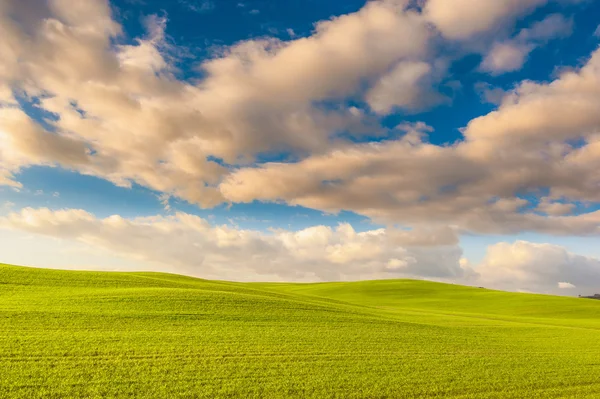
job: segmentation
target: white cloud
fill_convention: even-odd
[[[599,104],[597,93],[600,89],[600,50],[595,50],[590,59],[579,69],[564,71],[559,78],[547,84],[528,81],[523,82],[505,96],[499,108],[491,113],[471,120],[463,132],[467,140],[473,147],[478,146],[483,150],[482,156],[486,156],[492,149],[496,151],[509,146],[514,149],[525,146],[529,149],[546,150],[549,156],[555,151],[563,151],[567,161],[574,161],[575,156],[593,150],[596,139],[595,133],[600,125],[600,119],[597,111]],[[585,137],[589,141],[586,148],[571,149],[563,146],[565,140],[577,140]]]
[[[14,108],[0,108],[0,154],[3,162],[14,165],[26,165],[33,162],[42,165],[60,164],[67,167],[82,166],[89,163],[88,151],[85,143],[75,138],[61,135],[50,134],[44,130],[21,110]]]
[[[563,289],[571,289],[576,288],[576,286],[570,283],[566,282],[559,282],[558,284],[558,288]]]
[[[560,216],[573,213],[576,205],[567,203],[555,202],[545,197],[541,199],[541,200],[537,208],[538,211],[544,213],[548,215],[556,216]]]
[[[524,43],[523,44],[519,43],[507,42],[509,43],[495,43],[491,50],[486,56],[481,65],[481,69],[485,71],[491,72],[496,75],[497,74],[519,70],[524,64],[527,56],[534,48],[532,45]]]
[[[553,14],[540,21],[535,23],[532,27],[521,30],[520,33],[510,40],[497,42],[492,47],[482,62],[480,69],[495,75],[520,70],[525,63],[529,54],[537,47],[552,39],[569,35],[572,30],[572,21],[559,14]]]
[[[483,101],[492,104],[496,105],[500,105],[502,101],[506,94],[505,90],[501,88],[497,87],[493,87],[489,84],[485,82],[479,82],[474,85],[475,89]]]
[[[564,216],[574,210],[573,202],[592,203],[600,202],[600,161],[600,49],[579,69],[566,71],[550,83],[523,82],[504,96],[497,110],[472,120],[463,131],[466,140],[449,146],[429,144],[423,134],[408,134],[400,139],[364,144],[345,144],[323,153],[310,156],[293,163],[271,163],[255,167],[241,168],[225,178],[220,188],[223,197],[233,202],[268,201],[282,200],[288,203],[334,212],[344,209],[354,211],[385,223],[392,221],[413,225],[435,222],[482,233],[517,233],[523,231],[534,231],[558,234],[599,235],[600,211]],[[518,196],[524,192],[537,196],[548,188],[550,192],[538,210],[550,216],[522,209],[532,204]]]
[[[7,186],[12,187],[17,189],[22,187],[22,184],[16,181],[12,172],[1,167],[0,168],[0,186]]]
[[[535,188],[560,177],[565,169],[552,169],[553,160],[544,152],[536,156],[531,152],[520,152],[516,149],[510,153],[511,158],[495,159],[491,156],[480,159],[480,154],[471,150],[471,143],[450,147],[439,147],[421,141],[422,132],[411,132],[399,140],[347,146],[323,155],[313,156],[296,163],[273,163],[257,168],[240,169],[225,180],[220,187],[224,196],[234,202],[250,202],[254,200],[283,200],[290,204],[336,212],[343,209],[349,209],[384,223],[396,222],[417,226],[422,223],[434,223],[454,225],[462,229],[482,233],[515,233],[532,230],[554,234],[599,235],[600,211],[576,216],[545,216],[529,212],[520,212],[521,208],[529,204],[527,200],[513,197],[524,187]],[[582,181],[564,180],[563,185],[578,184]],[[556,206],[548,213],[556,214]]]
[[[171,196],[168,194],[163,193],[163,194],[158,195],[158,199],[163,206],[164,210],[168,212],[172,210],[170,203]]]
[[[432,66],[426,62],[404,61],[399,63],[387,74],[382,76],[369,91],[366,96],[366,100],[372,110],[379,114],[388,114],[395,108],[414,110],[423,107],[430,106],[443,100],[442,96],[431,89],[433,81],[437,79],[434,75],[434,71]]]
[[[349,224],[342,224],[334,229],[323,226],[317,226],[298,231],[278,230],[266,233],[223,226],[211,226],[205,219],[182,213],[167,217],[156,216],[127,220],[115,215],[101,220],[82,210],[65,210],[33,209],[27,208],[0,219],[0,227],[81,242],[137,261],[160,266],[161,270],[211,278],[242,280],[283,280],[292,281],[347,280],[371,278],[420,277],[458,279],[470,272],[460,261],[462,252],[457,245],[457,237],[451,229],[431,229],[408,231],[385,229],[357,232]]]
[[[483,1],[461,0],[427,0],[423,11],[430,21],[436,25],[443,35],[451,39],[467,39],[475,35],[488,32],[510,21],[514,18],[545,4],[549,0],[505,0]]]
[[[475,269],[479,275],[479,281],[487,286],[505,289],[515,290],[519,289],[534,292],[560,293],[561,290],[577,288],[581,295],[592,294],[597,291],[600,284],[600,259],[586,257],[570,253],[562,247],[548,244],[535,244],[523,241],[512,243],[499,243],[488,247],[487,253],[481,264]]]
[[[340,103],[337,107],[327,108],[316,105],[321,100],[340,100],[361,90],[361,82],[378,78],[402,60],[425,58],[431,33],[422,17],[396,1],[371,2],[357,12],[318,23],[312,36],[288,41],[272,39],[248,40],[237,44],[199,66],[206,78],[194,84],[176,80],[172,60],[178,52],[165,37],[165,18],[147,18],[147,34],[126,45],[112,45],[120,42],[121,27],[113,20],[107,0],[92,0],[73,4],[64,0],[54,0],[37,7],[27,7],[18,2],[4,2],[0,11],[0,85],[3,97],[12,98],[10,87],[33,98],[43,94],[39,107],[58,116],[58,120],[45,120],[53,131],[49,132],[17,109],[2,108],[0,131],[0,183],[17,185],[12,176],[30,165],[57,166],[104,178],[122,186],[127,186],[134,182],[208,207],[224,201],[216,185],[229,170],[214,158],[236,165],[251,162],[258,153],[286,151],[301,154],[321,151],[335,145],[334,135],[343,130],[358,135],[367,132],[368,121],[363,114]]]
[[[543,42],[555,38],[567,36],[571,34],[573,29],[573,20],[566,18],[563,15],[555,13],[547,16],[542,20],[535,23],[529,28],[522,29],[515,39],[529,41],[539,41]]]

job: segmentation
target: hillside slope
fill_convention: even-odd
[[[260,288],[320,298],[328,298],[403,314],[413,311],[423,314],[450,315],[450,316],[511,321],[525,323],[538,323],[576,327],[600,328],[600,303],[580,298],[532,294],[512,293],[472,287],[415,280],[381,280],[337,283],[293,284],[255,284]]]
[[[49,397],[246,397],[385,398],[442,397],[484,398],[562,397],[593,398],[600,389],[600,302],[582,299],[516,294],[419,281],[401,280],[312,284],[251,284],[210,281],[160,273],[114,273],[47,270],[0,265],[0,397],[36,398]]]

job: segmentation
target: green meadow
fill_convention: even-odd
[[[600,398],[600,301],[585,299],[511,293],[421,281],[399,280],[306,284],[236,283],[204,280],[169,274],[62,271],[1,265],[0,270],[0,398],[100,398],[104,397],[181,398]]]

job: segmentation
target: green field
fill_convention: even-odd
[[[62,271],[0,265],[0,398],[31,398],[106,397],[183,398],[253,397],[260,398],[418,398],[445,397],[468,398],[600,398],[600,301],[584,299],[510,293],[413,280],[395,280],[348,283],[297,284],[263,284],[216,282],[160,273],[117,273]]]

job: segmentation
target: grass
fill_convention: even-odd
[[[600,301],[502,292],[422,281],[398,280],[309,284],[268,284],[219,282],[158,273],[115,273],[48,270],[0,265],[0,398],[96,398],[105,397],[184,398],[312,398],[598,398],[600,390]]]

